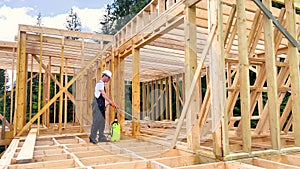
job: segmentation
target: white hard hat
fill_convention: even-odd
[[[102,72],[102,76],[105,75],[111,78],[112,76],[112,75],[111,71],[107,70],[105,70]]]

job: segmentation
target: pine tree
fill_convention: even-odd
[[[37,22],[36,25],[39,26],[43,25],[42,24],[42,21],[41,14],[40,12],[37,18]]]
[[[107,5],[106,8],[106,14],[104,14],[103,22],[102,20],[100,23],[102,26],[103,24],[102,29],[102,33],[105,34],[113,34],[113,30],[112,32],[113,26],[114,18],[111,12],[112,8],[110,5]]]
[[[110,6],[109,3],[106,7],[106,15],[105,13],[103,20],[99,23],[102,25],[101,32],[101,33],[106,34],[114,34],[118,31],[126,24],[142,9],[151,1],[149,0],[114,0],[114,1]]]
[[[76,12],[73,11],[73,8],[71,8],[70,12],[66,20],[66,27],[68,30],[77,31],[81,31],[81,22],[79,17]],[[68,39],[72,39],[75,40],[79,38],[71,37],[67,37]]]

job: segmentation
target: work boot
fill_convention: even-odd
[[[93,139],[90,137],[89,136],[89,141],[94,144],[97,144],[97,141]]]
[[[106,137],[102,137],[97,141],[100,142],[109,142],[111,141],[106,138]]]

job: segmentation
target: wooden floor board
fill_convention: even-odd
[[[5,161],[7,167],[14,169],[25,168],[58,168],[72,168],[76,169],[87,168],[103,169],[110,168],[116,168],[125,169],[129,168],[138,169],[168,169],[172,168],[183,169],[208,169],[212,168],[219,169],[233,169],[237,168],[244,169],[259,169],[272,167],[272,169],[281,168],[299,168],[300,153],[287,154],[274,156],[267,158],[258,157],[250,158],[246,161],[241,161],[235,160],[231,161],[217,162],[211,158],[205,157],[197,152],[192,152],[186,149],[187,143],[183,140],[178,142],[177,149],[169,149],[168,139],[153,135],[142,135],[138,138],[134,138],[129,136],[124,137],[118,142],[113,142],[93,144],[88,142],[88,135],[81,133],[68,133],[64,135],[48,135],[44,134],[36,137],[36,144],[30,148],[33,152],[32,161],[24,161],[21,163],[17,163],[17,157],[22,151],[22,147],[26,145],[26,138],[21,138],[15,141],[15,148],[10,155],[8,159],[1,159],[2,164]],[[264,145],[268,144],[270,139],[262,136],[254,138],[253,146],[259,150],[266,148]],[[238,145],[235,149],[239,150],[242,143],[235,135],[231,143]],[[207,141],[201,145],[208,151],[213,151],[211,142]],[[159,133],[164,133],[162,128]],[[150,129],[154,131],[155,127]]]
[[[37,132],[37,128],[32,128],[29,133],[25,140],[24,144],[22,146],[21,150],[18,155],[16,159],[17,164],[19,161],[20,163],[25,162],[31,162],[33,157],[34,148],[36,140]]]

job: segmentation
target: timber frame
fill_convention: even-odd
[[[131,122],[125,121],[124,114],[118,117],[123,127],[129,131],[122,133],[141,140],[150,131],[144,126],[150,122],[154,126],[161,121],[172,125],[164,133],[166,137],[164,145],[170,149],[185,150],[209,159],[220,160],[232,160],[279,155],[300,152],[300,90],[299,53],[296,47],[273,25],[272,20],[261,11],[252,0],[239,1],[225,0],[153,0],[115,35],[108,35],[71,31],[26,25],[20,25],[16,42],[0,42],[0,68],[16,71],[16,87],[9,92],[5,91],[5,97],[0,100],[6,102],[6,98],[11,94],[11,109],[9,121],[2,117],[7,117],[5,108],[1,117],[4,123],[2,130],[6,137],[0,141],[1,145],[8,145],[14,139],[21,138],[29,132],[32,126],[37,127],[37,134],[45,129],[57,129],[57,134],[62,135],[68,127],[68,105],[74,105],[72,123],[79,126],[78,132],[82,134],[89,125],[85,116],[91,117],[91,103],[95,83],[100,79],[102,69],[110,69],[113,74],[108,91],[116,103],[125,111],[125,85],[132,85],[131,109],[133,118]],[[291,0],[275,0],[279,3],[283,3],[286,7],[279,9],[271,6],[272,0],[262,0],[264,5],[291,36],[299,43],[300,29],[300,16],[294,13],[300,4]],[[32,101],[33,78],[38,78],[38,101]],[[108,124],[114,119],[115,110],[108,109]],[[33,111],[31,106],[34,102],[38,104],[38,110]],[[54,84],[56,92],[50,91],[50,86]],[[67,90],[73,85],[73,92]],[[25,120],[29,115],[30,121]],[[250,163],[258,159],[254,158]]]

